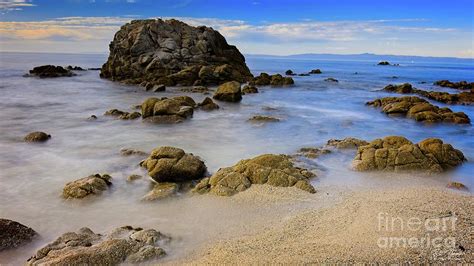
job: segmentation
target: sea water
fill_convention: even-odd
[[[176,247],[169,252],[172,258],[181,256],[232,228],[245,230],[245,225],[259,219],[266,211],[250,206],[242,206],[224,197],[196,197],[185,195],[162,201],[144,203],[139,200],[150,188],[149,181],[140,181],[130,185],[125,181],[129,174],[147,174],[137,165],[143,158],[134,156],[126,157],[120,155],[120,148],[132,148],[148,152],[162,145],[176,146],[201,157],[211,173],[222,167],[230,166],[243,159],[266,153],[292,154],[302,147],[324,145],[329,138],[355,137],[369,140],[390,135],[402,135],[415,142],[431,137],[441,138],[463,152],[469,161],[451,172],[420,178],[405,174],[359,173],[351,170],[350,166],[355,150],[339,152],[314,160],[318,177],[312,181],[316,188],[330,186],[354,189],[390,185],[424,186],[429,185],[445,186],[448,181],[459,181],[474,189],[474,130],[472,125],[437,124],[427,125],[410,119],[389,117],[377,109],[366,106],[365,102],[381,97],[398,95],[380,91],[385,85],[409,82],[419,89],[457,92],[452,89],[440,88],[432,85],[434,81],[442,79],[474,81],[474,66],[471,61],[447,62],[441,60],[434,62],[394,62],[400,66],[376,66],[377,62],[347,60],[333,61],[249,56],[246,61],[254,75],[264,72],[271,73],[283,73],[288,69],[301,74],[320,67],[323,74],[304,77],[294,76],[295,86],[281,88],[259,87],[260,94],[243,95],[243,101],[239,104],[219,102],[220,110],[208,112],[196,110],[192,119],[180,124],[158,125],[143,123],[141,119],[126,121],[103,116],[105,111],[113,108],[130,111],[148,97],[170,97],[187,94],[199,102],[207,95],[180,92],[178,87],[167,88],[166,92],[148,92],[138,86],[124,85],[99,78],[99,71],[78,71],[75,77],[44,79],[22,77],[30,69],[41,64],[76,65],[85,68],[101,66],[106,60],[105,55],[41,54],[25,53],[0,53],[0,217],[15,220],[31,227],[40,233],[41,239],[23,248],[0,253],[0,263],[22,264],[37,249],[67,231],[73,231],[86,226],[97,232],[105,232],[115,227],[130,224],[136,226],[156,228],[175,237]],[[65,183],[95,173],[110,173],[113,177],[113,187],[97,198],[75,201],[63,200],[60,195]],[[53,135],[49,141],[42,144],[23,143],[23,137],[31,131],[43,131]],[[254,115],[269,115],[279,118],[282,122],[262,124],[247,122]],[[474,120],[474,106],[449,105],[453,111],[463,111]],[[339,83],[323,81],[329,77],[337,78]],[[98,120],[87,120],[92,115],[96,115]],[[266,210],[269,215],[279,210]],[[443,107],[448,105],[433,102]]]

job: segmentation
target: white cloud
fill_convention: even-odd
[[[29,7],[36,6],[30,2],[33,2],[29,0],[0,0],[0,14],[4,14],[8,12],[13,11],[21,10],[25,7]]]
[[[399,26],[400,22],[409,21],[412,25],[421,19],[390,20],[348,21],[318,21],[306,20],[288,23],[265,23],[257,25],[251,24],[241,20],[230,20],[207,18],[180,17],[176,18],[194,26],[202,25],[211,26],[225,36],[229,43],[237,45],[243,53],[261,53],[282,55],[300,53],[356,53],[369,52],[378,53],[409,54],[472,57],[472,49],[469,45],[472,32],[468,33],[452,28],[441,28],[418,26]],[[46,51],[55,47],[61,50],[67,49],[73,53],[75,48],[79,52],[106,52],[109,43],[120,26],[130,21],[134,17],[65,17],[44,21],[22,22],[0,22],[0,46],[2,50],[32,49]],[[456,51],[468,51],[462,54]],[[44,42],[49,44],[43,47]]]

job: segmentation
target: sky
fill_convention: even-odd
[[[253,54],[289,55],[307,53],[354,54],[364,53],[474,58],[474,0],[399,0],[395,1],[383,0],[302,0],[298,1],[282,0],[145,0],[0,0],[0,51],[37,52],[94,53],[107,53],[109,43],[120,26],[134,19],[159,18],[176,18],[194,26],[203,25],[212,27],[220,32],[230,44],[236,45],[243,54]]]

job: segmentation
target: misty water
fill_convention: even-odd
[[[353,189],[395,185],[414,186],[445,186],[448,181],[459,181],[474,188],[474,130],[472,126],[447,124],[428,125],[404,118],[389,117],[364,103],[375,98],[396,95],[378,91],[388,84],[409,82],[419,89],[453,91],[433,86],[433,82],[441,79],[474,81],[474,65],[470,62],[398,62],[400,66],[377,66],[375,61],[338,61],[248,57],[247,62],[252,72],[284,73],[288,68],[299,74],[319,67],[324,74],[305,77],[295,77],[295,86],[284,88],[259,87],[260,93],[244,96],[240,104],[219,102],[220,109],[212,112],[196,111],[193,118],[180,124],[170,125],[154,125],[137,120],[125,121],[103,116],[105,111],[113,108],[128,111],[148,97],[191,96],[198,102],[206,95],[180,92],[179,88],[167,88],[167,92],[146,92],[142,87],[119,84],[99,78],[99,71],[84,71],[73,77],[50,79],[26,78],[21,76],[33,67],[44,64],[77,65],[85,68],[101,66],[107,55],[31,54],[1,53],[0,62],[0,217],[15,220],[31,227],[41,234],[41,239],[25,247],[0,254],[0,263],[23,263],[37,249],[67,231],[73,231],[86,226],[97,232],[105,232],[118,226],[127,225],[156,228],[176,239],[169,248],[170,259],[182,256],[207,241],[243,230],[248,221],[257,222],[267,215],[288,213],[288,210],[245,205],[224,197],[183,195],[161,201],[145,203],[139,200],[150,188],[149,181],[141,181],[130,184],[125,181],[129,174],[146,174],[138,165],[143,157],[120,155],[120,148],[132,148],[148,152],[157,147],[166,145],[179,147],[203,158],[211,174],[221,167],[230,166],[242,159],[265,153],[279,153],[292,154],[302,147],[323,145],[330,138],[356,137],[369,140],[390,135],[402,135],[414,142],[430,137],[440,138],[463,152],[469,161],[456,169],[447,173],[416,178],[407,174],[358,173],[351,170],[350,165],[356,151],[341,151],[314,160],[318,177],[313,180],[314,187],[337,187]],[[78,201],[63,200],[60,196],[65,183],[95,173],[110,173],[114,179],[112,188],[100,196]],[[45,144],[30,144],[23,142],[23,137],[31,131],[45,131],[53,136]],[[257,124],[246,122],[249,117],[261,114],[281,118],[279,123]],[[474,119],[474,106],[449,105],[453,111],[462,111]],[[323,80],[329,76],[338,79],[340,83],[331,83]],[[98,115],[98,120],[87,120],[92,115]],[[434,101],[437,106],[448,106]]]

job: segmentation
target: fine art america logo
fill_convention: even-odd
[[[421,219],[418,217],[405,218],[391,216],[387,213],[382,212],[377,215],[378,227],[378,232],[385,233],[391,236],[383,236],[378,238],[377,242],[378,248],[428,248],[450,250],[454,251],[456,246],[456,240],[453,236],[449,236],[449,232],[454,232],[456,228],[457,217],[453,214],[446,215],[445,217],[435,218]],[[423,237],[414,236],[415,233],[425,232]]]

